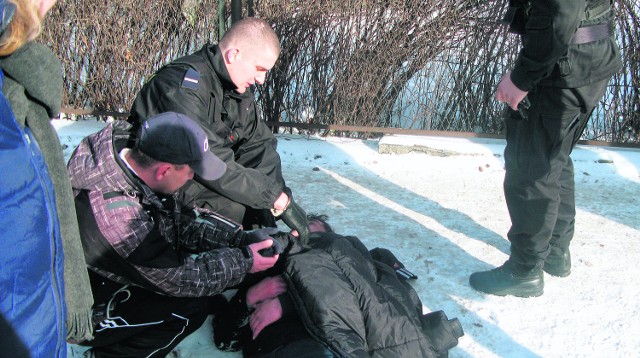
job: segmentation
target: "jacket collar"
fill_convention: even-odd
[[[47,111],[50,118],[57,116],[60,111],[60,94],[63,86],[61,72],[61,64],[49,48],[41,44],[33,42],[29,42],[12,54],[8,56],[0,58],[0,65],[6,77],[23,86],[27,95],[41,104]]]
[[[208,47],[207,51],[207,55],[221,83],[224,90],[227,91],[231,91],[235,90],[236,86],[232,81],[228,72],[226,68],[223,56],[218,44]]]

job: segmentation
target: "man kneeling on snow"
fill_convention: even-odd
[[[74,193],[82,240],[95,302],[94,310],[95,339],[81,344],[94,347],[89,352],[90,356],[164,357],[183,339],[202,325],[211,310],[209,298],[243,281],[247,274],[269,269],[279,257],[263,257],[258,251],[272,246],[273,242],[269,236],[274,227],[245,233],[237,223],[207,211],[182,207],[174,195],[194,174],[208,180],[215,180],[225,172],[226,165],[207,149],[208,137],[196,122],[181,114],[166,112],[146,120],[139,129],[134,145],[129,149],[131,125],[123,121],[115,121],[102,130],[83,139],[69,161],[68,168]]]

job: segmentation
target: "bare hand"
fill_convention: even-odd
[[[280,212],[284,211],[287,207],[289,203],[290,199],[286,193],[284,192],[283,191],[275,202],[273,206],[274,211],[276,212]]]
[[[279,294],[286,292],[287,288],[286,284],[283,279],[281,275],[277,275],[266,278],[250,288],[247,292],[247,304],[251,307],[253,307],[265,300],[277,297]]]
[[[253,259],[253,265],[250,271],[252,273],[263,271],[270,268],[278,261],[279,255],[277,254],[271,257],[264,257],[257,251],[271,247],[273,244],[273,239],[268,239],[263,241],[252,244],[247,247],[252,251]]]
[[[252,338],[255,339],[264,328],[270,324],[279,320],[282,316],[282,307],[277,297],[266,300],[257,305],[255,310],[250,317],[250,326],[253,332]]]
[[[511,81],[510,76],[511,72],[506,72],[503,76],[496,90],[495,97],[498,101],[502,102],[506,102],[513,110],[518,111],[518,105],[526,96],[528,92],[522,91]]]

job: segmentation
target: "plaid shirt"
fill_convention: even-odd
[[[117,152],[128,139],[130,125],[123,121],[115,121],[100,131],[82,140],[67,165],[77,203],[80,198],[87,198],[93,215],[84,215],[90,222],[79,222],[89,268],[102,275],[117,282],[142,286],[163,294],[180,297],[196,297],[213,295],[241,282],[253,264],[252,257],[246,257],[243,251],[230,245],[240,233],[240,224],[208,212],[204,221],[200,216],[185,214],[175,209],[176,204],[172,197],[161,198],[131,173],[120,159]],[[98,227],[90,231],[89,227]],[[93,254],[97,259],[91,260]]]

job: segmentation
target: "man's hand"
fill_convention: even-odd
[[[263,271],[270,268],[278,261],[279,255],[277,254],[271,257],[267,257],[260,255],[259,251],[264,249],[269,248],[274,244],[272,238],[249,245],[248,248],[251,250],[253,258],[253,265],[249,273],[254,273],[258,272]]]
[[[288,206],[290,201],[290,197],[284,192],[282,192],[278,198],[274,203],[272,212],[275,216],[279,216]]]
[[[247,290],[246,301],[249,307],[254,307],[263,301],[276,297],[282,293],[286,292],[287,287],[281,275],[278,275],[265,278]]]
[[[514,111],[518,111],[518,105],[524,98],[529,93],[519,89],[510,79],[510,71],[503,75],[499,84],[496,90],[495,97],[498,101],[502,102],[506,102]]]
[[[252,338],[255,339],[265,327],[281,318],[283,313],[281,304],[277,297],[264,301],[257,305],[255,310],[250,317],[250,326],[253,332]]]

